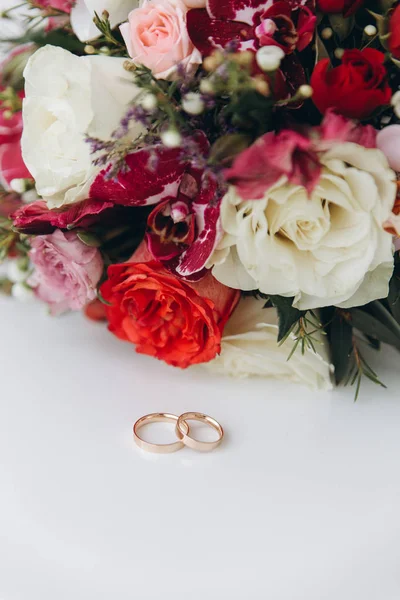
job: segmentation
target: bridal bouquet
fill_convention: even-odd
[[[8,267],[0,285],[2,291],[24,301],[34,297],[45,303],[53,315],[83,310],[88,318],[107,321],[110,332],[142,352],[181,369],[203,363],[209,370],[239,376],[255,375],[285,378],[327,390],[333,381],[355,384],[357,395],[363,375],[382,385],[366,358],[366,345],[379,349],[381,342],[400,348],[400,3],[390,0],[96,0],[22,0],[3,11],[0,26],[15,17],[25,19],[23,36],[11,39],[0,32],[7,53],[0,66],[0,256]]]

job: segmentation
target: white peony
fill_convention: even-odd
[[[373,300],[387,296],[388,284],[393,268],[392,236],[383,230],[383,225],[390,215],[396,196],[395,176],[382,152],[375,149],[368,149],[353,143],[341,143],[321,156],[323,167],[319,182],[309,198],[304,187],[288,183],[284,177],[268,190],[261,200],[244,201],[239,197],[235,188],[231,187],[222,202],[222,224],[225,234],[209,264],[214,264],[213,273],[217,280],[229,286],[245,290],[258,289],[267,294],[294,297],[294,306],[302,310],[331,305],[348,307],[365,304]]]
[[[89,41],[100,37],[101,33],[93,23],[93,19],[96,12],[100,17],[105,10],[109,13],[111,26],[114,27],[127,19],[130,11],[138,7],[140,0],[77,0],[71,11],[71,26],[76,36],[83,42]]]
[[[314,389],[329,390],[333,388],[331,378],[333,368],[328,361],[327,345],[323,335],[318,336],[320,343],[316,344],[317,355],[309,348],[302,354],[300,348],[295,351],[291,358],[287,360],[294,343],[294,336],[289,337],[281,346],[277,341],[278,329],[276,309],[272,308],[263,309],[265,301],[249,297],[243,298],[227,324],[224,331],[221,354],[212,361],[204,365],[207,369],[222,374],[226,374],[237,377],[260,376],[286,380],[307,385]]]
[[[126,112],[129,104],[139,92],[131,80],[131,75],[123,69],[123,59],[100,56],[78,57],[63,49],[51,46],[45,46],[37,51],[30,59],[24,72],[26,97],[23,104],[24,126],[22,140],[22,149],[24,161],[35,180],[38,193],[47,201],[49,208],[55,208],[85,199],[91,183],[100,169],[93,165],[89,144],[84,140],[87,135],[107,140]],[[139,124],[132,135],[136,136],[142,128]]]

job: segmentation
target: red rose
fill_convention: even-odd
[[[388,42],[390,51],[395,59],[400,60],[400,5],[398,5],[393,12],[390,18],[389,24],[389,28],[390,36]]]
[[[329,59],[324,59],[318,62],[311,77],[311,85],[314,91],[312,98],[315,104],[321,113],[325,113],[328,109],[332,108],[338,113],[349,118],[366,119],[377,108],[389,104],[392,92],[387,79],[387,73],[383,63],[385,58],[383,52],[368,48],[362,51],[356,50],[346,50],[343,55],[342,64],[334,68],[330,68]]]
[[[151,260],[144,242],[132,258],[132,262],[110,266],[108,270],[108,279],[101,287],[101,295],[111,305],[106,307],[106,311],[110,330],[121,339],[135,344],[137,352],[155,357],[171,365],[185,368],[191,365],[211,361],[220,351],[222,330],[238,301],[240,293],[221,284],[214,279],[210,272],[199,282],[189,283],[179,279],[166,270],[159,262]]]
[[[320,11],[324,13],[333,13],[331,14],[339,13],[343,14],[344,17],[348,17],[354,14],[363,4],[365,0],[317,0],[317,6]]]

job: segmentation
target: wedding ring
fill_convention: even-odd
[[[188,412],[179,416],[176,425],[176,433],[179,439],[188,447],[194,450],[205,452],[210,451],[219,446],[222,441],[224,434],[223,428],[216,420],[209,416],[198,412]],[[209,425],[216,430],[219,435],[218,439],[212,442],[208,442],[197,440],[189,436],[187,420],[193,420],[208,424]]]
[[[150,423],[161,422],[171,422],[177,425],[178,421],[178,417],[176,415],[165,413],[152,413],[144,416],[137,420],[133,428],[133,434],[135,442],[139,447],[148,452],[157,453],[173,453],[183,448],[184,442],[180,439],[176,442],[165,444],[156,444],[148,442],[139,437],[138,432],[142,427]],[[189,432],[189,425],[182,420],[180,431],[183,430],[186,436]]]

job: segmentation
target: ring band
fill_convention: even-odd
[[[222,441],[224,434],[223,428],[216,420],[209,416],[198,412],[188,412],[179,416],[176,425],[176,433],[179,439],[188,447],[194,450],[205,452],[210,451],[218,447]],[[219,437],[216,441],[208,442],[197,440],[189,436],[189,431],[187,431],[185,426],[188,426],[187,420],[193,420],[208,424],[217,431]]]
[[[157,453],[173,453],[183,448],[184,444],[182,440],[166,444],[156,444],[148,442],[139,437],[138,432],[142,427],[150,423],[161,422],[171,422],[177,425],[178,421],[178,417],[175,415],[167,413],[153,413],[144,416],[137,420],[133,428],[133,434],[135,442],[139,447],[148,452]],[[181,424],[182,429],[186,436],[189,432],[189,425],[183,421]]]

